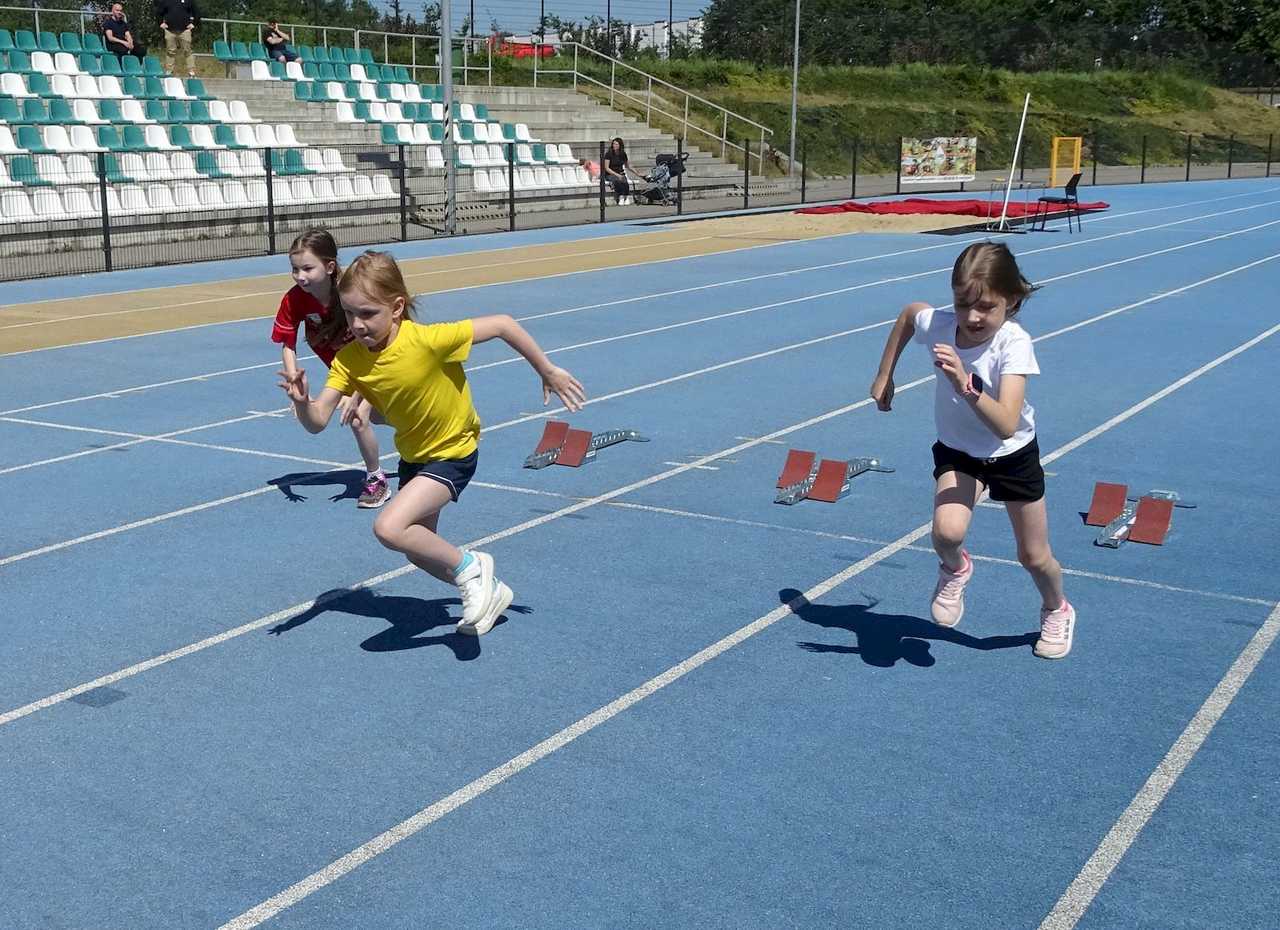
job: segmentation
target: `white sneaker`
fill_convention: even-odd
[[[944,565],[939,565],[939,575],[931,605],[931,614],[935,623],[943,627],[952,628],[959,624],[964,612],[963,590],[973,575],[973,564],[967,552],[963,552],[964,566],[959,572],[953,572]]]
[[[457,632],[465,634],[478,636],[488,632],[501,614],[511,603],[514,595],[506,585],[496,580],[494,572],[494,560],[490,554],[472,551],[473,559],[469,566],[455,578],[463,604],[463,617],[457,626]]]
[[[1041,625],[1040,637],[1032,650],[1037,657],[1048,659],[1060,659],[1066,657],[1071,649],[1076,618],[1075,608],[1064,599],[1060,607],[1052,611],[1042,609],[1040,617]]]

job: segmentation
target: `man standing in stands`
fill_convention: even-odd
[[[132,28],[126,19],[122,4],[114,3],[111,7],[110,16],[102,22],[102,33],[107,49],[120,58],[130,54],[140,60],[145,57],[146,52],[144,47],[136,43],[132,34]]]
[[[192,36],[194,29],[200,23],[200,14],[193,0],[156,0],[156,12],[164,35],[166,48],[166,71],[171,74],[178,74],[178,59],[185,63],[188,76],[195,77],[194,62],[192,55]]]

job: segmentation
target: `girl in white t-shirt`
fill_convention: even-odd
[[[1023,277],[1011,252],[1003,243],[981,242],[965,248],[952,271],[953,309],[949,310],[918,302],[905,306],[889,336],[870,394],[881,411],[890,411],[894,390],[893,371],[908,340],[924,343],[936,368],[935,419],[939,441],[933,446],[935,489],[932,540],[941,562],[931,610],[934,622],[949,628],[958,624],[964,612],[963,589],[973,575],[973,562],[962,547],[974,509],[984,491],[1006,505],[1021,560],[1042,596],[1041,631],[1034,649],[1036,656],[1053,659],[1066,657],[1072,644],[1076,612],[1064,597],[1061,570],[1049,545],[1043,474],[1035,433],[1034,410],[1025,399],[1027,376],[1039,373],[1031,338],[1014,319],[1026,299],[1036,288]]]

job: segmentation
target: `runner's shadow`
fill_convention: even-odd
[[[417,598],[377,594],[366,588],[353,590],[342,588],[328,591],[318,597],[313,607],[268,630],[271,635],[279,635],[296,628],[327,612],[336,612],[385,620],[390,627],[364,640],[360,648],[372,652],[392,652],[440,645],[450,648],[458,660],[467,661],[480,655],[480,638],[457,633],[454,629],[460,615],[460,601],[457,597],[426,600]],[[530,614],[533,608],[513,604],[496,623],[494,628],[505,623],[507,613]],[[422,635],[434,630],[448,627],[448,632],[436,635]],[[451,616],[449,607],[456,608]]]
[[[322,472],[290,473],[271,480],[267,484],[278,487],[290,502],[299,502],[307,500],[306,496],[298,493],[294,490],[295,486],[310,486],[337,485],[343,488],[341,492],[330,497],[331,501],[336,502],[348,499],[357,500],[363,491],[365,475],[363,471],[351,469]]]
[[[786,604],[798,598],[802,601],[793,611],[800,619],[824,628],[848,631],[856,637],[857,645],[838,645],[801,641],[798,646],[811,652],[857,654],[869,666],[891,668],[900,660],[917,667],[928,668],[937,662],[930,650],[930,641],[940,641],[984,651],[1034,645],[1039,632],[1010,636],[975,637],[954,629],[948,629],[914,616],[871,613],[877,601],[867,604],[831,605],[814,604],[804,599],[800,590],[784,589],[779,592],[780,603]]]

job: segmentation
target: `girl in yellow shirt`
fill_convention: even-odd
[[[509,315],[493,315],[451,323],[421,325],[409,317],[414,305],[396,261],[388,253],[366,252],[349,265],[338,283],[338,294],[354,339],[335,356],[324,390],[312,400],[304,371],[282,373],[281,386],[292,402],[299,421],[312,434],[324,430],[343,397],[358,391],[396,431],[400,491],[374,520],[373,534],[384,546],[403,553],[411,563],[460,590],[464,613],[457,632],[477,636],[487,633],[514,597],[509,587],[496,578],[492,555],[476,551],[464,552],[436,534],[440,512],[449,501],[456,501],[476,470],[480,424],[462,364],[473,345],[499,337],[524,357],[542,378],[545,405],[553,392],[570,412],[580,410],[586,398],[582,385],[568,372],[552,364],[528,332]],[[359,415],[354,406],[343,412],[343,425]]]

